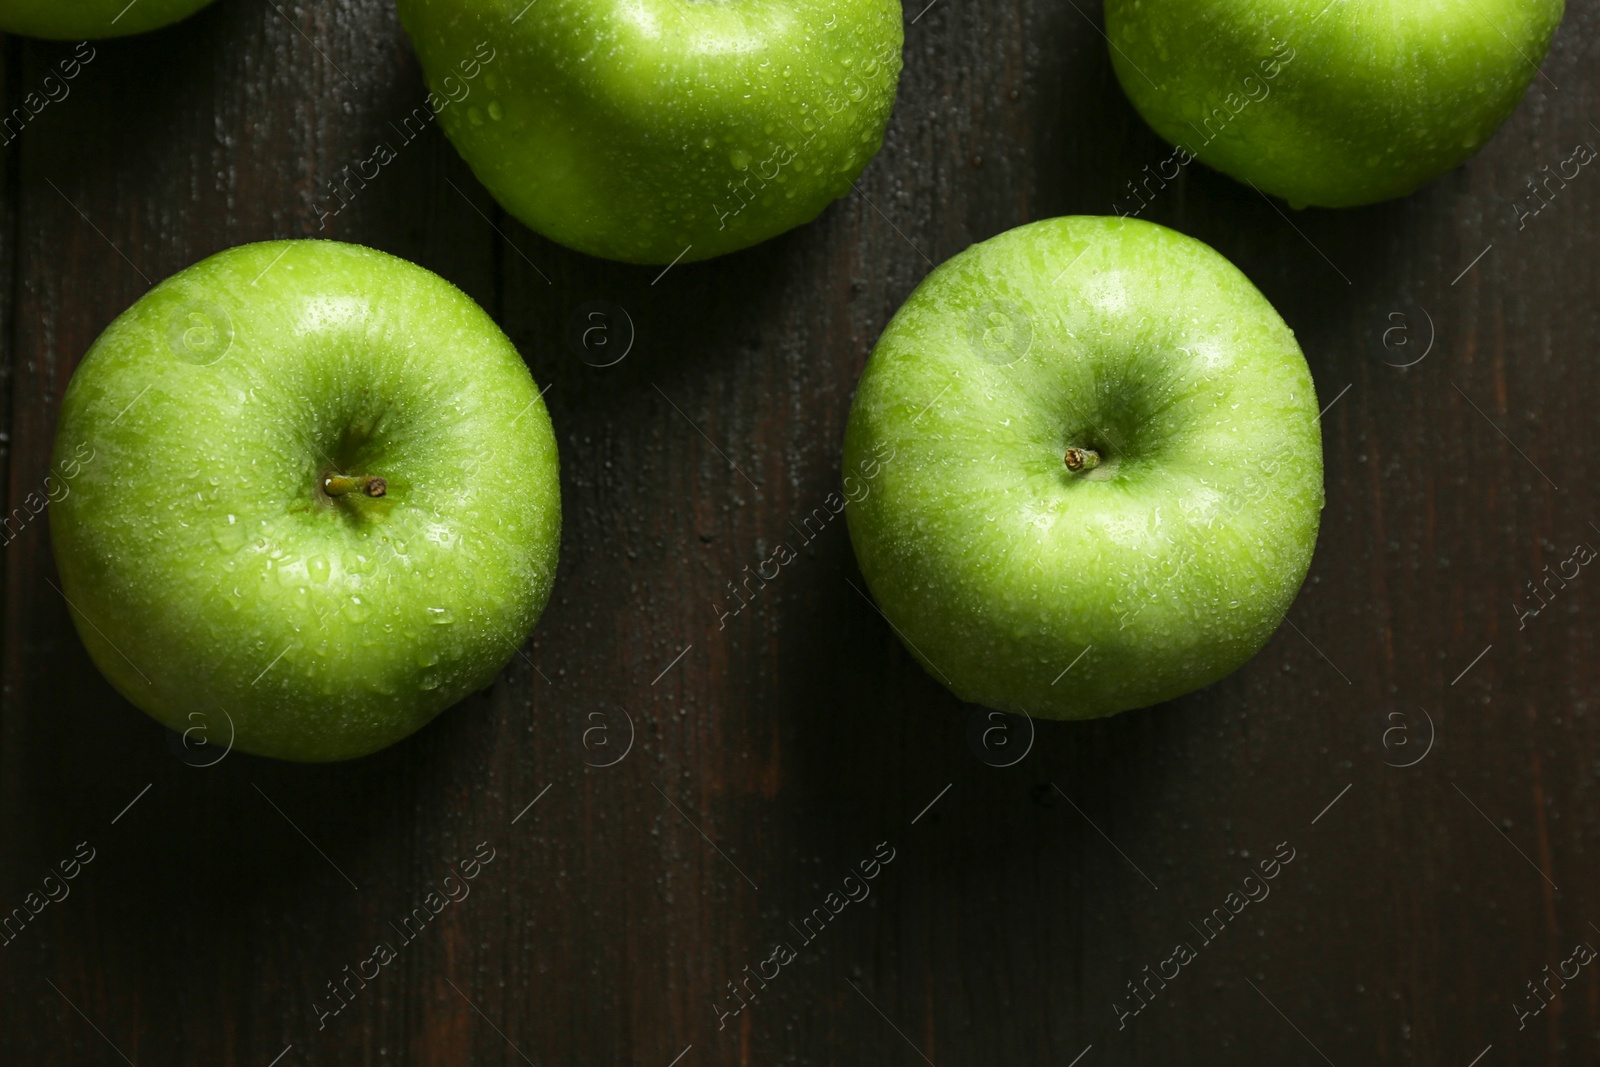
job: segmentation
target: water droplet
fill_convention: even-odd
[[[213,538],[217,545],[225,551],[231,553],[242,549],[248,540],[248,536],[244,529],[237,523],[237,516],[230,514],[227,518],[226,524],[215,527],[213,531]]]
[[[435,625],[450,625],[454,620],[453,612],[447,607],[428,607],[428,622]]]
[[[487,111],[490,118],[495,121],[499,121],[503,119],[504,113],[499,101],[491,101],[487,107]]]
[[[331,570],[329,561],[325,556],[319,555],[313,557],[307,561],[307,568],[311,581],[318,584],[325,583],[328,579]]]

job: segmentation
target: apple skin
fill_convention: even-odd
[[[931,272],[894,316],[870,357],[853,402],[844,447],[848,526],[860,568],[880,608],[913,656],[962,700],[1043,718],[1084,719],[1158,703],[1216,681],[1240,666],[1276,632],[1310,565],[1324,499],[1319,415],[1312,379],[1292,332],[1248,279],[1208,245],[1139,220],[1071,216],[1028,224],[971,247]],[[1075,475],[1063,463],[1068,447],[1098,449],[1101,466]]]
[[[1512,113],[1543,60],[1563,13],[1564,0],[1267,0],[1105,0],[1106,31],[1117,76],[1137,110],[1160,136],[1208,165],[1298,206],[1355,206],[1407,195],[1475,155]]]
[[[423,66],[443,128],[479,180],[510,213],[549,239],[591,255],[634,263],[691,262],[745,248],[807,222],[845,193],[880,147],[901,71],[902,18],[899,0],[536,0],[398,0],[399,14]]]
[[[317,241],[278,241],[227,249],[160,283],[110,325],[77,368],[63,400],[52,465],[59,483],[49,518],[57,566],[78,632],[96,665],[126,698],[175,731],[199,729],[220,749],[232,730],[238,750],[292,760],[329,761],[361,756],[404,738],[464,696],[487,686],[526,639],[548,598],[556,566],[560,521],[557,449],[540,394],[514,346],[474,302],[440,277],[403,260],[359,246]],[[321,478],[335,464],[345,473],[386,477],[387,496],[326,496]]]
[[[188,17],[209,4],[213,0],[139,0],[130,7],[129,0],[0,0],[0,31],[47,39],[76,40],[110,38],[142,33],[162,27]]]

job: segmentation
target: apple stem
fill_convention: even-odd
[[[1079,473],[1091,470],[1098,466],[1102,458],[1095,450],[1073,447],[1067,449],[1064,458],[1065,465],[1070,472]]]
[[[360,492],[370,497],[376,498],[385,496],[387,491],[387,482],[383,477],[369,475],[351,476],[336,474],[327,474],[323,480],[323,491],[331,497],[338,497],[354,492]]]

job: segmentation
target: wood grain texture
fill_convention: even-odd
[[[1585,172],[1521,230],[1512,207],[1530,176],[1600,136],[1600,2],[1573,0],[1541,79],[1481,156],[1408,200],[1357,211],[1296,213],[1194,166],[1144,213],[1212,244],[1254,279],[1299,334],[1323,400],[1328,502],[1312,574],[1279,635],[1241,672],[1174,704],[1085,725],[1043,724],[1014,767],[987,766],[970,743],[973,715],[918,669],[862,592],[842,520],[807,522],[835,485],[852,388],[880,329],[933,263],[1013,225],[1062,213],[1104,214],[1166,150],[1125,103],[1084,0],[944,1],[907,13],[906,70],[885,147],[850,195],[806,227],[735,257],[665,271],[604,263],[556,247],[504,217],[433,128],[327,218],[328,190],[423,98],[417,64],[385,0],[222,0],[186,24],[110,43],[2,155],[0,404],[10,508],[43,483],[60,394],[93,338],[152,283],[228,245],[273,237],[332,236],[404,255],[456,282],[501,321],[547,392],[562,451],[565,524],[557,591],[532,641],[495,684],[395,749],[345,766],[301,767],[232,754],[208,769],[179,760],[166,733],[113,694],[80,648],[50,560],[46,511],[4,546],[5,687],[0,695],[0,912],[15,907],[84,841],[96,857],[0,954],[0,1063],[13,1064],[1011,1064],[1463,1064],[1587,1064],[1600,1055],[1600,978],[1591,966],[1521,1031],[1511,1004],[1583,939],[1600,945],[1598,579],[1586,572],[1521,630],[1512,603],[1580,540],[1600,545],[1595,501],[1600,176]],[[636,334],[626,359],[602,369],[579,360],[566,335],[579,308],[597,299],[625,308]],[[1282,841],[1295,852],[1270,891],[1209,944],[1194,929]],[[8,112],[74,47],[11,39],[1,49]],[[884,842],[894,860],[807,945],[794,928]],[[483,842],[495,852],[470,889],[407,940],[395,929]],[[1184,940],[1198,956],[1122,1029],[1112,1005]],[[718,1003],[781,940],[801,950],[748,1008],[719,1025]],[[782,540],[800,555],[735,615],[730,592]],[[383,940],[400,951],[334,1015],[330,991]]]

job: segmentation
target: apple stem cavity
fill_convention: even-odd
[[[383,477],[369,475],[351,476],[330,473],[324,476],[322,488],[329,497],[338,497],[352,493],[359,492],[369,497],[378,498],[385,496],[387,491],[387,482]]]
[[[1101,458],[1097,450],[1072,447],[1066,450],[1064,457],[1064,463],[1068,470],[1074,473],[1083,473],[1094,469],[1100,464]]]

